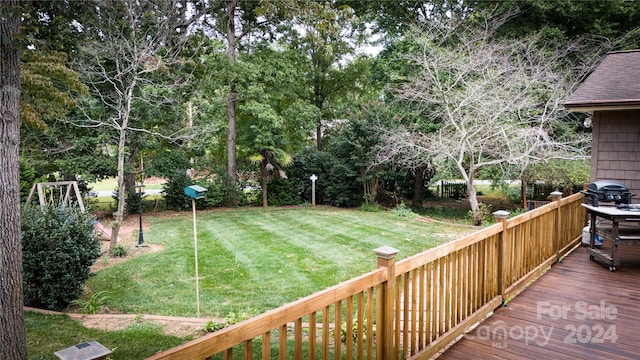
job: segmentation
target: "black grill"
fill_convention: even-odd
[[[585,191],[581,191],[585,196],[585,203],[588,203],[594,206],[599,206],[599,202],[610,203],[615,203],[616,205],[623,204],[630,204],[632,197],[636,194],[632,194],[626,186],[618,182],[609,180],[603,180],[590,183]]]

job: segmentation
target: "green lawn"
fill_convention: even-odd
[[[385,244],[400,249],[399,260],[460,236],[475,229],[400,217],[391,212],[366,212],[322,207],[316,208],[294,207],[202,211],[197,213],[201,312],[202,317],[224,317],[233,322],[263,312],[374,269],[377,261],[372,250]],[[95,291],[108,291],[108,308],[129,313],[186,316],[195,317],[195,291],[192,213],[186,213],[145,218],[153,224],[145,234],[145,242],[165,246],[162,251],[148,253],[99,271],[89,279],[88,286]],[[25,316],[29,359],[55,359],[54,352],[85,341],[95,340],[114,351],[110,359],[142,359],[158,351],[173,347],[189,339],[163,335],[157,326],[140,323],[123,330],[110,332],[85,328],[78,322],[65,316],[45,315],[27,312]]]
[[[32,360],[57,359],[53,352],[87,341],[95,340],[113,351],[109,359],[118,360],[142,359],[162,350],[174,347],[190,339],[163,335],[161,329],[153,325],[146,323],[135,324],[123,330],[117,331],[105,331],[85,328],[79,322],[62,315],[46,315],[30,312],[25,312],[25,324],[27,335],[27,342],[28,358]]]
[[[385,245],[400,249],[399,258],[404,258],[460,236],[474,230],[438,223],[429,223],[414,219],[402,218],[390,212],[367,212],[329,208],[295,208],[244,209],[200,212],[197,215],[201,316],[220,316],[255,315],[336,284],[376,268],[376,259],[372,249]],[[196,316],[193,238],[193,224],[190,211],[177,216],[153,219],[150,231],[145,231],[145,242],[164,245],[164,251],[147,254],[98,272],[87,283],[94,291],[107,291],[111,300],[108,307],[129,313],[142,313],[181,316]]]
[[[93,183],[89,183],[88,186],[92,191],[111,191],[117,188],[117,182],[116,178],[109,178]],[[145,190],[162,190],[162,183],[155,183],[149,184],[148,182],[145,186]]]

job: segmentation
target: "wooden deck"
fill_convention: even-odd
[[[442,354],[438,359],[529,359],[544,360],[567,359],[640,359],[640,246],[618,246],[618,252],[622,261],[616,272],[610,272],[607,267],[590,260],[585,247],[578,248],[516,297]]]

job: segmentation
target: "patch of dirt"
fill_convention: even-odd
[[[161,327],[164,334],[167,335],[181,337],[195,337],[203,334],[203,326],[211,319],[203,318],[169,317],[169,316],[118,314],[98,314],[94,315],[78,314],[70,314],[72,318],[81,321],[82,325],[88,328],[110,331],[114,331],[141,324],[153,324]]]
[[[161,327],[165,335],[181,337],[196,337],[204,334],[203,330],[204,324],[212,320],[221,322],[221,319],[177,317],[151,315],[115,314],[83,314],[71,312],[64,313],[28,307],[23,308],[27,311],[51,315],[65,315],[82,323],[83,327],[108,331],[115,331],[124,329],[136,325],[153,324]]]
[[[131,215],[126,217],[121,225],[119,232],[120,241],[118,244],[123,245],[127,252],[127,256],[123,257],[112,256],[110,249],[110,241],[100,233],[101,245],[101,256],[97,259],[95,263],[91,268],[91,272],[96,272],[104,268],[129,260],[145,253],[161,251],[164,247],[161,245],[144,243],[144,246],[138,246],[138,237],[140,225],[138,216]],[[144,232],[150,229],[149,224],[144,222],[143,217],[143,238]],[[111,223],[103,219],[101,223],[109,229],[111,228]]]

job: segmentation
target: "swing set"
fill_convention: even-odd
[[[37,190],[40,206],[63,205],[68,205],[75,201],[78,205],[82,212],[86,212],[82,197],[79,190],[78,183],[75,181],[59,181],[55,182],[43,182],[34,184],[27,199],[27,203],[31,202]],[[98,221],[96,221],[95,227],[97,231],[103,234],[107,239],[111,239],[112,231]],[[117,242],[120,242],[120,237],[118,237]]]
[[[34,184],[27,199],[27,203],[30,203],[37,190],[40,206],[60,205],[67,205],[71,203],[71,201],[75,201],[84,213],[85,209],[78,185],[76,181],[60,181],[56,182],[43,182]],[[71,199],[72,195],[75,195],[75,199]]]

